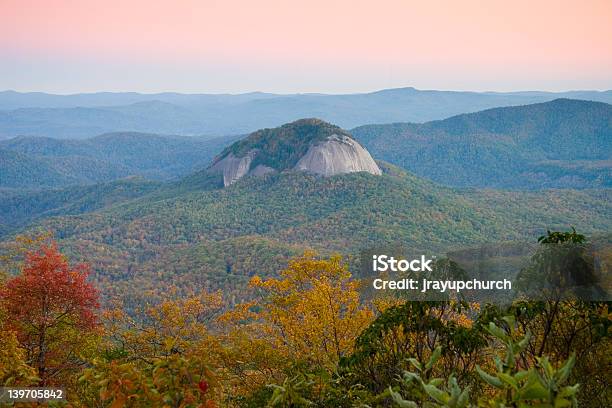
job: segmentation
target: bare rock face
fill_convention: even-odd
[[[209,169],[213,171],[220,171],[223,175],[224,186],[230,185],[247,174],[249,173],[251,163],[255,154],[255,151],[251,151],[246,156],[238,158],[231,154],[228,155],[216,163]]]
[[[295,169],[322,175],[326,177],[341,174],[356,172],[367,172],[376,175],[383,174],[367,150],[354,140],[344,135],[336,135],[334,134],[325,141],[321,143],[311,146],[305,155],[296,164]]]
[[[228,186],[247,175],[259,177],[270,173],[291,170],[308,172],[326,177],[341,174],[357,172],[365,172],[375,175],[383,174],[368,152],[345,131],[336,126],[317,119],[303,119],[272,129],[262,129],[226,148],[214,161],[209,170],[222,173],[224,186]]]
[[[257,153],[257,150],[252,150],[243,157],[237,157],[230,153],[226,156],[212,165],[209,170],[215,172],[221,172],[223,175],[223,180],[224,186],[229,186],[246,175],[250,175],[258,177],[277,171],[272,168],[261,164],[251,168],[253,160]]]

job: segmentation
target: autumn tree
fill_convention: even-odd
[[[168,344],[168,356],[152,359],[148,364],[138,364],[133,361],[127,361],[100,359],[94,359],[92,367],[85,370],[80,382],[86,393],[81,392],[79,399],[86,406],[97,406],[142,408],[155,407],[190,408],[213,408],[218,405],[214,402],[218,397],[214,375],[204,360],[195,356],[187,357],[177,353],[171,353],[172,344]]]
[[[26,359],[26,350],[22,348],[17,338],[17,334],[8,324],[6,311],[2,302],[0,302],[0,385],[24,386],[38,384],[37,371],[29,365]],[[50,238],[49,232],[37,235],[31,236],[22,235],[18,236],[14,240],[3,245],[0,257],[0,292],[1,294],[8,277],[22,268],[25,254]]]
[[[333,372],[339,360],[352,351],[355,339],[373,318],[373,312],[360,301],[358,280],[351,279],[351,274],[338,255],[327,259],[318,259],[315,253],[310,252],[290,262],[287,268],[280,273],[280,277],[266,280],[254,276],[250,285],[259,290],[261,296],[257,301],[240,306],[223,317],[231,328],[229,332],[230,349],[235,350],[234,361],[247,361],[229,368],[238,375],[240,382],[252,388],[265,382],[282,381],[282,369],[293,362],[303,364],[312,369]]]
[[[15,332],[20,346],[25,352],[27,362],[37,370],[38,377],[41,385],[57,383],[61,378],[63,372],[79,365],[81,355],[88,347],[89,336],[97,326],[98,292],[87,280],[90,268],[84,264],[71,266],[66,258],[60,253],[55,243],[41,245],[38,250],[28,252],[20,274],[6,281],[0,293],[0,303],[5,314],[5,327]]]
[[[209,330],[212,321],[222,307],[221,292],[192,294],[184,298],[177,295],[174,288],[168,288],[166,300],[146,305],[134,310],[134,315],[127,314],[119,304],[102,314],[102,321],[105,326],[105,340],[101,346],[101,353],[92,360],[90,366],[80,378],[80,399],[87,402],[87,406],[134,407],[166,406],[171,407],[214,407],[221,394],[215,374],[216,340]]]
[[[13,331],[2,329],[0,333],[0,384],[7,386],[26,386],[35,384],[39,381],[36,375],[36,370],[29,366],[26,361],[26,355],[25,350],[21,348],[17,340],[16,333]]]
[[[174,288],[169,288],[168,293],[168,298],[152,305],[148,305],[135,309],[134,314],[129,314],[118,304],[102,314],[106,330],[106,335],[109,340],[109,346],[124,353],[128,358],[145,362],[151,362],[154,358],[165,357],[171,354],[188,354],[198,347],[211,341],[211,334],[209,330],[215,317],[219,314],[224,302],[220,292],[211,293],[203,292],[183,297],[173,296]],[[172,348],[168,349],[168,344],[172,344]]]

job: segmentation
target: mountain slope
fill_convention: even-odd
[[[248,277],[253,274],[272,275],[292,256],[310,247],[327,254],[337,252],[354,257],[367,248],[401,244],[426,254],[441,253],[450,249],[509,240],[531,240],[548,229],[567,229],[570,225],[589,235],[607,233],[612,225],[612,189],[586,190],[550,190],[537,192],[462,190],[445,187],[411,174],[394,165],[378,162],[376,166],[383,174],[364,171],[322,176],[316,172],[302,171],[298,165],[308,152],[335,137],[351,138],[345,131],[319,120],[308,119],[277,128],[262,130],[225,149],[216,159],[216,165],[234,153],[239,160],[251,155],[274,170],[240,178],[224,187],[221,178],[207,167],[179,180],[155,184],[136,179],[39,193],[7,192],[0,200],[0,232],[6,241],[15,232],[52,231],[65,251],[74,259],[91,262],[95,269],[95,280],[109,295],[122,290],[132,294],[136,286],[144,297],[148,288],[162,294],[170,282],[183,290],[198,288],[222,289],[235,298],[243,297]],[[85,149],[81,143],[62,143],[46,150],[60,156],[70,149]],[[34,154],[38,147],[30,145],[26,151]],[[331,155],[332,163],[345,158]],[[130,301],[137,302],[137,296],[130,296]],[[526,136],[518,132],[517,140]],[[249,161],[246,174],[252,170]],[[131,157],[128,150],[122,157]]]
[[[28,156],[20,153],[0,148],[0,187],[21,188],[27,186],[36,185],[42,187],[51,187],[64,184],[75,183],[75,179],[62,173],[43,161]]]
[[[612,185],[612,105],[595,102],[561,99],[549,102],[515,107],[497,108],[422,124],[404,123],[385,125],[369,125],[354,129],[350,132],[369,149],[375,157],[397,164],[419,175],[447,185],[464,187],[523,188],[594,188]]]
[[[35,220],[58,215],[72,215],[90,212],[126,201],[152,192],[160,187],[160,183],[148,181],[138,178],[129,178],[106,183],[84,186],[76,186],[63,189],[32,191],[0,189],[1,196],[0,203],[0,225],[4,225],[5,232],[27,225]]]
[[[224,189],[201,190],[197,184],[181,183],[167,184],[148,194],[88,213],[40,219],[26,231],[52,230],[65,250],[77,259],[93,262],[99,284],[111,288],[128,287],[138,281],[138,287],[153,288],[170,281],[182,287],[235,288],[238,296],[253,268],[243,269],[236,267],[240,259],[251,259],[250,264],[258,265],[257,273],[261,275],[273,274],[289,256],[306,248],[315,248],[325,253],[336,252],[356,256],[360,250],[373,246],[401,243],[427,253],[436,253],[447,249],[498,241],[522,239],[530,240],[547,229],[563,229],[571,225],[588,234],[608,232],[612,224],[611,190],[581,191],[554,190],[536,193],[460,191],[442,187],[405,173],[396,168],[385,166],[387,174],[376,176],[364,172],[327,177],[321,177],[301,172],[287,172],[244,178]],[[271,260],[265,250],[257,252],[258,242],[276,247],[278,256]],[[229,248],[224,245],[231,245],[232,251],[223,252],[222,265],[217,256],[197,255]],[[254,244],[243,248],[239,243],[242,238]]]
[[[107,134],[84,140],[61,140],[49,138],[23,137],[0,141],[0,148],[4,157],[0,162],[0,187],[24,188],[61,187],[77,184],[88,184],[109,181],[132,175],[138,175],[157,180],[169,179],[184,175],[204,166],[224,147],[233,141],[235,137],[208,139],[157,135],[130,132]]]
[[[494,93],[460,92],[421,90],[410,88],[397,88],[368,93],[337,95],[315,94],[300,94],[280,95],[260,93],[233,95],[182,94],[170,93],[155,94],[119,93],[79,94],[75,95],[23,94],[8,91],[0,93],[0,139],[23,135],[62,138],[87,138],[106,132],[129,131],[191,135],[221,135],[249,133],[257,129],[273,127],[305,117],[317,117],[347,128],[373,123],[420,122],[441,119],[454,115],[501,106],[510,106],[549,101],[561,97],[612,102],[612,91],[599,92],[585,91],[558,93],[536,92]]]

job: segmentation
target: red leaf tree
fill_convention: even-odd
[[[27,254],[21,274],[7,281],[0,293],[0,301],[6,313],[6,322],[9,328],[16,332],[20,345],[26,350],[28,363],[37,369],[41,385],[58,383],[62,372],[81,363],[79,358],[87,334],[92,333],[97,326],[98,292],[86,279],[90,271],[88,264],[80,264],[71,267],[66,258],[59,251],[54,242]]]

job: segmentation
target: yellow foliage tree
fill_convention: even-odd
[[[356,338],[373,319],[374,312],[360,302],[359,281],[351,279],[351,274],[339,256],[318,260],[315,252],[308,252],[301,257],[291,261],[286,269],[280,273],[280,277],[264,280],[255,276],[250,283],[252,287],[260,290],[261,296],[259,300],[239,306],[221,317],[229,326],[228,341],[231,349],[242,356],[236,360],[250,363],[229,368],[240,377],[240,382],[251,387],[271,382],[277,379],[290,362],[299,362],[312,368],[333,371],[341,357],[351,352]]]
[[[86,406],[97,405],[115,407],[213,407],[220,394],[215,375],[216,339],[209,331],[209,325],[223,305],[221,293],[203,293],[186,297],[174,298],[171,288],[168,294],[169,298],[161,302],[136,311],[137,318],[130,316],[120,306],[105,312],[103,318],[105,325],[107,342],[101,347],[106,349],[91,364],[91,368],[85,370],[80,382],[82,386],[80,398]]]
[[[20,347],[15,333],[4,328],[0,324],[0,383],[4,386],[25,386],[34,385],[38,383],[37,373],[35,369],[27,364],[26,359],[26,351]]]
[[[103,318],[107,332],[107,337],[111,339],[115,346],[119,347],[133,359],[149,362],[158,357],[166,357],[172,354],[189,354],[202,344],[211,340],[208,329],[215,316],[220,310],[222,306],[222,297],[220,292],[210,293],[203,293],[179,299],[166,299],[158,304],[147,306],[142,310],[136,311],[137,318],[128,315],[123,308],[117,307],[104,313]]]

